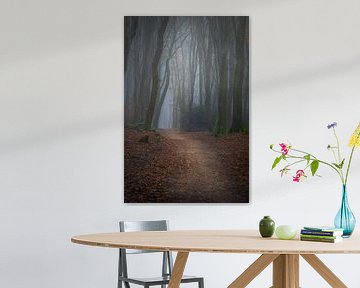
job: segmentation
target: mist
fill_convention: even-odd
[[[181,129],[187,131],[211,131],[215,134],[223,134],[248,131],[249,121],[249,18],[244,16],[234,17],[204,17],[130,16],[125,18],[125,126],[131,127],[140,127],[147,130],[156,129]]]

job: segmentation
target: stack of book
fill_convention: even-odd
[[[311,241],[322,242],[335,243],[341,241],[342,241],[343,229],[339,228],[329,227],[316,226],[314,227],[304,227],[301,231],[300,235],[300,239],[303,241]]]

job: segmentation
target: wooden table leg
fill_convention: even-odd
[[[274,260],[273,265],[273,288],[299,288],[299,255],[285,254],[281,254],[278,258]]]
[[[261,256],[246,269],[241,275],[228,286],[228,288],[243,288],[245,287],[259,274],[271,263],[280,255],[277,254],[264,254]]]
[[[347,286],[329,269],[316,255],[312,254],[302,254],[301,256],[316,270],[331,287],[340,288],[347,288]]]
[[[189,252],[178,252],[176,258],[173,269],[168,287],[169,288],[179,288],[186,264],[188,258]]]

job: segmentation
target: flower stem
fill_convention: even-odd
[[[342,164],[342,158],[340,152],[339,140],[337,135],[336,132],[335,128],[333,127],[334,136],[335,136],[337,144],[337,147],[336,147],[338,154],[338,161],[337,161],[340,168],[339,169],[340,175],[341,173],[342,183],[345,184],[346,184],[346,181],[344,181],[344,177],[341,162]]]
[[[333,132],[336,139],[337,145],[336,150],[337,148],[338,154],[338,164],[340,164],[342,160],[341,157],[340,153],[339,140],[337,135],[336,132],[335,128],[333,128]]]
[[[288,165],[285,166],[288,167],[289,167],[302,162],[306,160],[305,159],[301,159],[301,160],[296,161]]]
[[[313,155],[305,151],[300,150],[291,148],[291,150],[292,150],[296,152],[302,153],[308,155],[309,155],[314,158],[316,159],[317,158]]]
[[[317,157],[310,158],[311,161],[315,160],[320,161],[318,162],[326,165],[330,167],[336,171],[340,178],[343,184],[345,184],[344,180],[338,169],[334,166],[326,162],[316,158]],[[303,159],[303,157],[288,155],[286,155],[286,157],[296,159]],[[307,152],[306,154],[308,154]]]
[[[317,160],[321,163],[326,165],[332,168],[336,171],[340,178],[343,184],[345,183],[344,181],[344,177],[343,177],[341,169],[339,169],[333,165],[327,162],[323,161],[319,159],[313,155],[305,151],[300,150],[296,149],[290,149],[293,151],[308,155],[314,159],[309,159],[312,160]]]
[[[333,155],[335,162],[338,163],[338,160],[335,154],[334,148],[335,150],[336,148],[331,147],[330,149]]]
[[[347,183],[349,171],[352,160],[353,155],[356,145],[357,142],[360,136],[360,132],[359,132],[355,140],[355,144],[353,146],[350,156],[347,168],[347,172],[346,173],[344,185],[348,184]]]
[[[339,171],[340,170],[333,165],[329,163],[324,161],[317,158],[313,155],[304,151],[299,150],[291,148],[293,149],[290,150],[301,153],[308,155],[310,155],[310,161],[316,160],[320,163],[324,164],[330,167],[336,171],[339,176],[342,183],[343,184],[345,184],[344,178],[343,177]],[[304,157],[290,155],[288,154],[284,156],[287,158],[298,159],[304,159]],[[282,154],[284,153],[280,151],[272,148],[270,149],[278,153]],[[359,135],[360,137],[360,132]]]
[[[352,160],[353,154],[356,146],[354,145],[351,152],[348,165],[347,168],[345,179],[344,185],[348,184],[347,183],[349,171]]]

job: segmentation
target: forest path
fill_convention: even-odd
[[[159,130],[160,135],[168,139],[175,144],[177,156],[184,161],[184,169],[178,173],[174,174],[168,179],[169,195],[174,202],[192,202],[215,203],[244,202],[248,201],[241,196],[241,189],[233,179],[227,175],[226,166],[219,153],[219,149],[216,145],[216,138],[209,133],[205,132],[186,132],[179,130],[171,129],[169,130]]]

